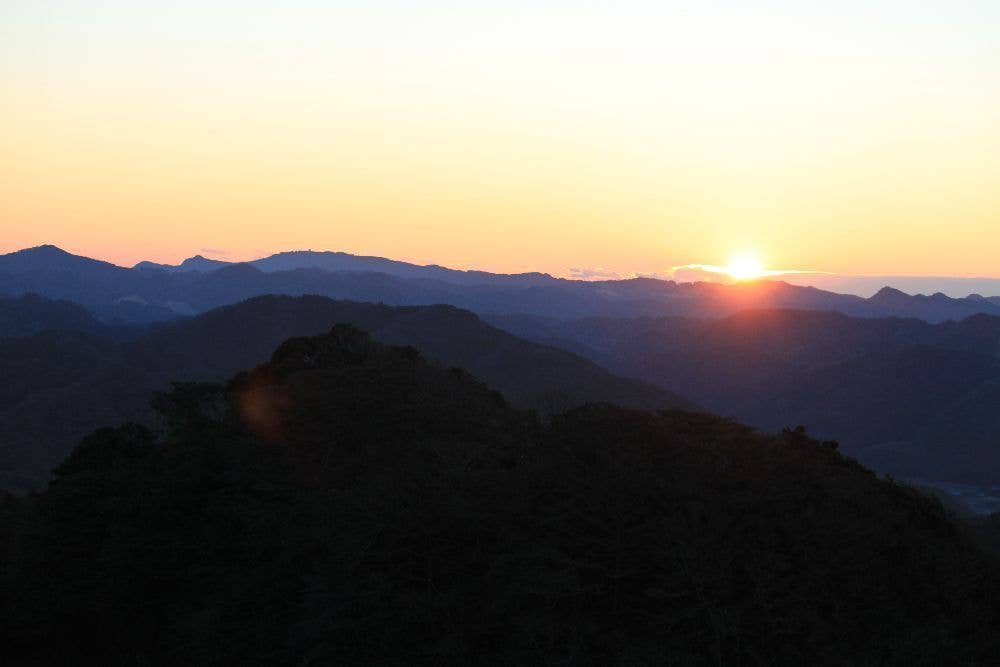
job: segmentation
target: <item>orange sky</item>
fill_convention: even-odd
[[[990,2],[787,2],[611,3],[513,2],[426,3],[218,2],[79,2],[12,0],[0,10],[0,252],[46,243],[127,265],[142,259],[174,262],[196,253],[243,260],[287,249],[333,249],[464,268],[568,274],[571,267],[658,274],[687,263],[724,264],[734,253],[756,251],[768,267],[852,273],[1000,276],[1000,10]]]

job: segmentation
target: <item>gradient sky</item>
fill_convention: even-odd
[[[564,275],[573,267],[649,274],[687,263],[724,264],[732,253],[756,251],[768,267],[860,274],[1000,275],[1000,2],[991,1],[775,2],[393,2],[4,0],[0,13],[0,253],[45,242],[126,265],[141,259],[173,262],[197,252],[242,260],[284,249],[330,249],[499,271],[542,270]]]

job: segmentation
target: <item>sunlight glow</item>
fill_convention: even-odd
[[[9,0],[0,3],[0,227],[0,253],[47,243],[128,266],[144,259],[175,264],[207,247],[225,250],[229,259],[250,260],[279,251],[317,248],[498,272],[543,271],[563,275],[571,268],[648,276],[671,266],[758,248],[768,264],[849,274],[999,276],[1000,124],[1000,3],[995,0],[827,2],[808,0],[650,2],[376,0],[372,1]]]
[[[755,254],[749,253],[733,256],[725,270],[734,280],[741,281],[755,280],[766,274],[761,261]]]

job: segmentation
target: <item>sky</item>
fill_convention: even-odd
[[[291,249],[340,250],[418,262],[505,272],[540,270],[559,275],[662,275],[689,263],[723,265],[735,254],[754,253],[767,268],[858,275],[1000,276],[1000,3],[989,1],[554,2],[222,1],[4,0],[0,13],[0,253],[45,243],[126,265],[142,260],[174,262],[196,253],[239,261]]]

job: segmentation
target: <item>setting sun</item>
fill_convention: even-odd
[[[741,254],[731,258],[729,263],[725,270],[733,279],[740,281],[753,280],[759,278],[764,275],[764,269],[761,261],[755,254]]]

